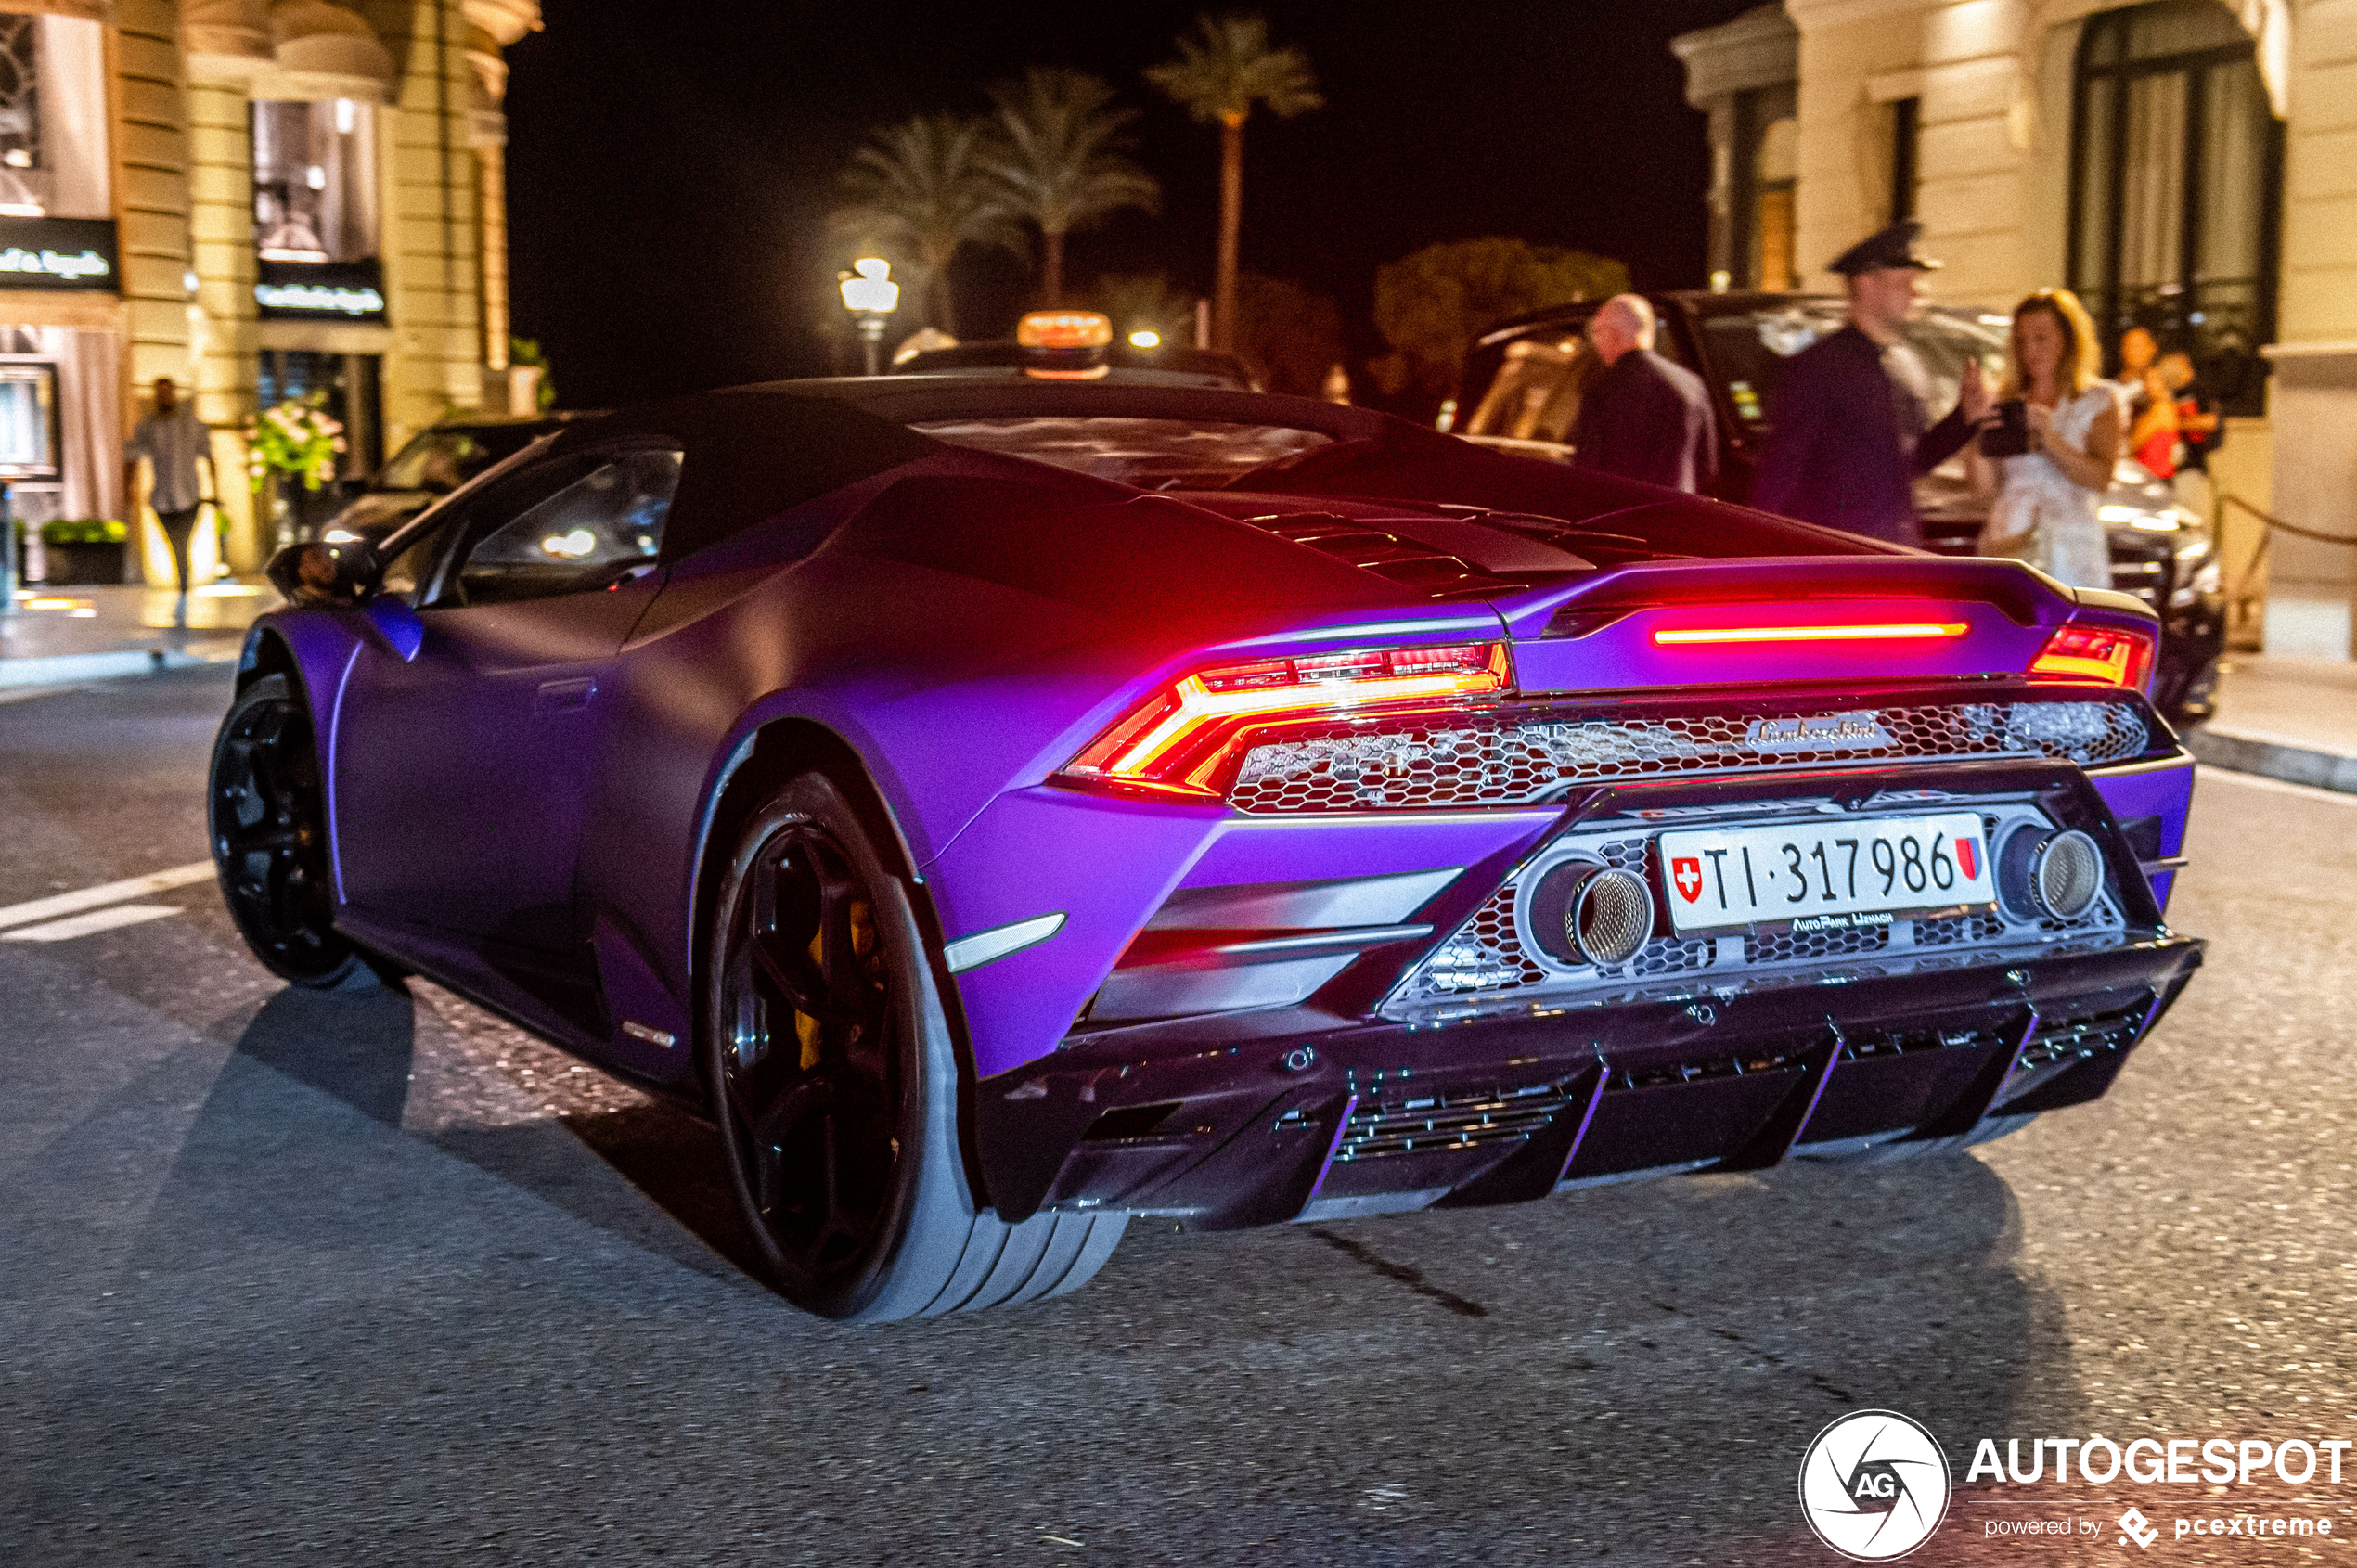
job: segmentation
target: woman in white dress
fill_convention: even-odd
[[[2002,398],[2023,401],[2029,450],[1991,459],[1975,443],[1966,458],[1976,495],[1993,499],[1978,545],[1980,555],[2018,558],[2072,586],[2107,588],[2112,583],[2107,534],[2098,511],[2100,496],[2110,487],[2124,428],[2115,387],[2099,378],[2099,352],[2093,325],[2078,298],[2066,289],[2042,289],[2024,300],[2014,312]]]

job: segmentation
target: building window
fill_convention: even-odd
[[[374,473],[383,461],[382,406],[380,363],[379,356],[311,351],[264,349],[259,353],[257,396],[260,406],[270,407],[286,401],[317,400],[323,409],[345,426],[346,451],[339,460],[338,479],[360,481]]]
[[[1890,102],[1890,156],[1891,182],[1889,200],[1889,222],[1898,223],[1916,216],[1916,194],[1920,129],[1920,98],[1912,96]]]
[[[2262,412],[2264,364],[2257,352],[2273,337],[2283,130],[2271,112],[2251,39],[2217,0],[2166,0],[2092,18],[2086,22],[2078,55],[2068,274],[2114,349],[2120,332],[2143,325],[2163,343],[2190,353],[2212,393],[2230,413]]]
[[[1785,291],[1795,288],[1794,244],[1797,158],[1797,84],[1784,84],[1740,93],[1735,99],[1732,210],[1737,226],[1732,251],[1745,286],[1767,291]]]
[[[111,216],[103,28],[97,23],[70,17],[0,13],[0,217],[57,217],[102,218]]]
[[[373,106],[349,98],[316,102],[257,101],[251,105],[254,225],[258,255],[264,262],[312,264],[352,263],[374,258],[380,253]]]

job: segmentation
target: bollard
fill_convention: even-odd
[[[10,503],[9,485],[0,481],[0,618],[14,616],[18,611],[19,569],[19,548],[17,526]]]

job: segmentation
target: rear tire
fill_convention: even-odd
[[[336,931],[324,790],[309,712],[290,676],[280,674],[256,679],[236,696],[218,732],[211,766],[208,797],[209,837],[225,901],[250,950],[271,971],[297,985],[330,989],[365,973],[371,983],[377,977],[354,945]]]
[[[1077,1289],[1109,1260],[1127,1216],[1042,1214],[1011,1227],[973,1202],[957,1128],[959,1070],[932,955],[915,918],[907,884],[889,869],[857,808],[830,778],[814,772],[797,777],[755,811],[738,837],[712,906],[704,992],[704,1063],[731,1183],[776,1289],[797,1306],[828,1317],[873,1323],[1025,1301]]]

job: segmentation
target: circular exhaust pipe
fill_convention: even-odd
[[[2004,846],[2000,868],[2000,887],[2005,902],[2018,914],[2068,921],[2080,919],[2093,906],[2105,887],[2105,866],[2100,849],[2093,836],[2076,829],[2052,832],[2025,828],[2013,834]]]
[[[1641,950],[1654,932],[1654,899],[1644,880],[1628,871],[1570,861],[1549,871],[1535,889],[1529,905],[1532,939],[1550,956],[1565,964],[1613,967],[1626,962]]]

